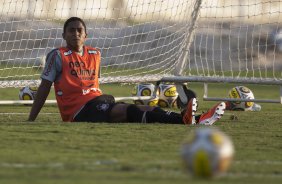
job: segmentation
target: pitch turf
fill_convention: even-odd
[[[89,123],[62,123],[56,106],[45,106],[36,122],[32,123],[26,122],[30,106],[10,106],[4,105],[0,106],[0,183],[18,184],[23,183],[78,183],[117,184],[138,183],[143,184],[154,183],[158,184],[199,183],[270,183],[282,183],[282,145],[281,141],[282,133],[282,124],[281,105],[263,103],[261,112],[226,112],[223,118],[214,125],[232,137],[235,147],[235,157],[230,169],[226,176],[206,181],[190,177],[183,168],[179,153],[181,142],[195,126],[160,124],[99,123],[95,124]],[[247,85],[254,91],[256,98],[279,98],[279,86],[263,86]],[[103,87],[105,93],[114,91],[116,96],[125,96],[130,95],[131,87],[125,86],[108,85]],[[210,85],[209,95],[225,97],[228,91],[233,85],[227,84]],[[191,84],[191,88],[197,92],[199,97],[199,112],[205,111],[216,102],[205,102],[201,100],[203,84]],[[0,89],[0,95],[2,99],[17,99],[17,89]],[[50,98],[54,98],[52,93]]]

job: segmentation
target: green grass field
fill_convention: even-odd
[[[181,125],[161,124],[100,123],[65,123],[61,122],[57,107],[53,105],[46,105],[42,110],[36,122],[30,123],[26,121],[31,106],[17,105],[0,105],[0,183],[18,184],[23,182],[28,184],[35,183],[67,183],[128,184],[135,183],[145,184],[152,183],[156,184],[205,183],[236,183],[277,184],[282,182],[282,114],[282,105],[263,103],[261,112],[226,112],[222,119],[213,125],[231,136],[235,146],[235,157],[230,169],[226,176],[209,180],[196,179],[188,175],[184,169],[179,155],[181,143],[190,131],[198,127]],[[279,99],[279,86],[264,86],[248,85],[252,90],[257,98]],[[116,97],[130,95],[132,86],[106,85],[101,87],[105,93],[112,93]],[[211,84],[209,88],[209,96],[226,97],[228,92],[234,85],[228,84]],[[199,99],[199,112],[204,111],[211,107],[215,102],[202,101],[203,89],[203,84],[191,83],[190,87],[197,92]],[[17,99],[18,89],[0,89],[1,99]],[[238,116],[238,120],[231,120],[232,115]],[[55,98],[53,92],[49,99]]]

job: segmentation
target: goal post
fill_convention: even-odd
[[[30,85],[39,85],[40,77],[45,61],[45,56],[53,49],[65,45],[61,35],[64,21],[71,16],[77,16],[86,21],[88,36],[86,44],[100,49],[102,54],[101,83],[128,83],[164,81],[168,80],[175,81],[180,80],[202,82],[239,82],[250,83],[282,85],[282,12],[282,0],[250,0],[246,1],[240,0],[107,0],[100,1],[88,0],[2,0],[0,10],[0,88],[19,87]]]

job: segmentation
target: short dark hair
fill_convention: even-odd
[[[65,33],[66,29],[66,28],[70,22],[77,21],[81,22],[85,30],[86,33],[86,24],[85,23],[81,18],[77,17],[71,17],[65,21],[63,29],[63,33]]]

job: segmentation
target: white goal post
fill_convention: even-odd
[[[64,21],[71,16],[78,16],[84,19],[87,25],[88,39],[86,44],[100,49],[102,54],[102,72],[101,83],[121,83],[152,82],[162,80],[208,82],[236,82],[253,83],[258,81],[258,84],[282,85],[282,0],[186,0],[105,0],[101,1],[91,0],[2,0],[0,7],[0,88],[17,87],[28,85],[38,85],[46,54],[53,49],[65,44],[61,35]]]

